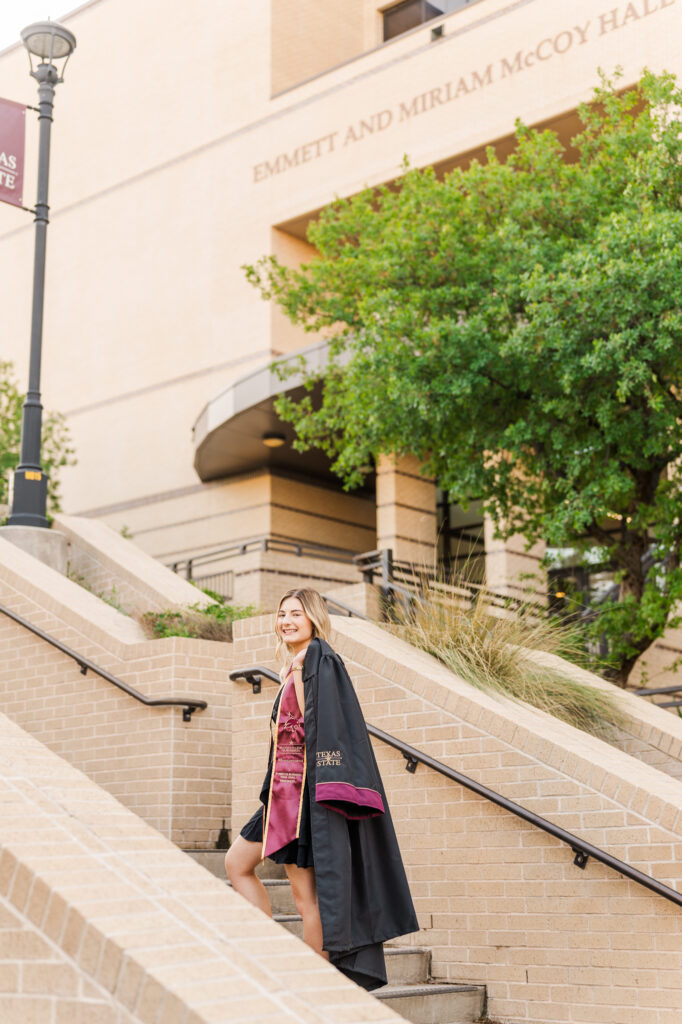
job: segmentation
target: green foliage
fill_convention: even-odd
[[[232,642],[232,624],[235,620],[250,617],[258,613],[253,606],[235,606],[224,603],[222,597],[207,590],[207,594],[215,599],[215,603],[204,607],[194,604],[185,609],[148,612],[141,617],[143,627],[149,636],[156,638],[176,636]]]
[[[67,578],[74,582],[126,616],[130,616],[130,612],[124,608],[121,602],[121,597],[115,585],[111,586],[110,590],[106,591],[95,592],[85,576],[79,573],[75,572],[70,563],[67,563],[66,574]]]
[[[599,544],[619,572],[621,602],[599,608],[590,629],[610,637],[611,669],[623,683],[638,656],[663,631],[682,590],[681,546],[682,364],[682,94],[672,76],[646,73],[638,87],[619,95],[616,82],[603,81],[590,104],[579,108],[583,129],[573,141],[572,163],[555,133],[517,126],[517,147],[504,164],[489,149],[485,165],[475,161],[439,180],[433,171],[406,168],[396,187],[367,191],[326,208],[308,233],[320,257],[296,270],[268,258],[246,269],[249,280],[308,331],[332,333],[331,362],[323,376],[323,399],[316,405],[311,372],[303,400],[280,399],[279,412],[296,425],[298,448],[322,448],[348,487],[359,485],[378,453],[415,454],[456,503],[482,497],[502,536],[521,532],[530,544],[541,538],[563,547],[583,538],[586,547]]]
[[[18,465],[20,453],[22,407],[24,399],[14,380],[12,363],[0,361],[0,504],[7,504],[9,472]],[[48,511],[52,513],[60,511],[60,494],[59,471],[62,467],[76,463],[68,429],[63,416],[58,413],[50,413],[43,416],[42,431],[42,465],[48,476]]]

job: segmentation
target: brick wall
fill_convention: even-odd
[[[230,780],[230,694],[227,677],[232,665],[231,644],[184,639],[145,640],[138,624],[9,543],[0,539],[0,603],[151,698],[188,696],[208,700],[209,707],[184,723],[179,708],[144,706],[93,673],[82,676],[75,662],[8,618],[0,614],[0,692],[4,713],[176,842],[192,848],[215,844],[223,818],[229,818]]]
[[[357,56],[376,43],[373,36],[367,32],[366,22],[373,27],[367,16],[367,0],[346,0],[341,8],[334,0],[323,0],[315,4],[301,4],[299,0],[271,0],[271,92],[275,94],[333,66]]]
[[[253,604],[260,612],[275,610],[283,592],[295,587],[314,586],[322,592],[360,582],[361,574],[353,564],[346,562],[337,562],[310,557],[303,557],[276,551],[254,551],[230,560],[230,567],[234,573],[234,602],[243,605]]]
[[[433,948],[435,975],[455,981],[487,984],[490,1018],[544,1024],[677,1024],[682,997],[682,915],[678,907],[591,860],[584,871],[574,866],[572,852],[565,845],[421,765],[415,776],[405,772],[403,756],[382,744],[375,744],[422,929],[411,941]],[[366,622],[336,619],[334,643],[350,667],[367,720],[675,888],[682,890],[682,784],[675,778],[614,747],[532,709],[476,691],[430,658]],[[267,757],[267,717],[276,688],[265,685],[260,696],[243,684],[235,686],[233,701],[233,755],[237,766],[233,784],[233,825],[237,829],[255,808]],[[682,733],[672,717],[646,705],[647,721],[637,727],[630,713],[637,699],[626,695],[627,735],[634,744],[679,760]],[[273,664],[272,619],[241,622],[235,643],[235,664]]]
[[[3,1024],[230,1024],[356,1024],[369,1020],[387,1024],[402,1019],[348,980],[299,941],[195,863],[115,799],[0,714],[0,960],[0,1019]]]
[[[377,527],[377,547],[381,549],[392,549],[394,559],[425,566],[427,571],[435,566],[437,537],[436,488],[433,479],[421,475],[421,463],[413,456],[380,456],[377,461],[376,489]]]
[[[373,496],[344,493],[337,488],[327,487],[313,480],[305,481],[272,474],[271,483],[271,528],[273,536],[293,538],[356,552],[372,550],[376,543],[376,504]]]

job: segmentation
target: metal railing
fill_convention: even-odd
[[[456,582],[450,582],[437,572],[403,561],[395,560],[391,549],[381,549],[354,556],[353,561],[361,572],[365,581],[371,584],[376,581],[382,593],[385,603],[388,607],[398,599],[427,606],[433,603],[445,602],[466,603],[472,606],[480,597],[489,606],[546,617],[548,608],[542,603],[526,598],[500,593],[472,580],[459,578]]]
[[[675,685],[653,688],[645,688],[632,691],[635,695],[646,697],[658,695],[682,693],[682,685],[676,683]],[[654,706],[662,708],[677,707],[682,707],[682,699],[659,702],[652,702]]]
[[[681,907],[682,903],[682,894],[612,855],[481,784],[399,739],[368,723],[367,728],[370,735],[401,752],[406,761],[406,770],[414,774],[420,763],[466,788],[559,840],[569,846],[574,855],[574,864],[581,869],[585,868],[590,857]],[[234,681],[243,680],[251,684],[254,693],[260,693],[263,677],[279,684],[281,679],[274,671],[258,666],[230,671],[229,678]]]
[[[75,661],[79,665],[81,674],[85,676],[89,670],[146,706],[154,707],[169,706],[181,706],[183,710],[183,721],[189,722],[193,713],[198,710],[203,710],[208,706],[207,701],[199,699],[179,697],[157,698],[149,698],[138,691],[106,670],[101,668],[89,659],[79,654],[57,639],[4,606],[0,604],[0,612],[15,622]]]
[[[340,609],[343,614],[348,617],[356,617],[371,622],[375,621],[371,617],[353,608],[353,607],[342,601],[325,594],[321,595],[327,606],[329,608],[330,605]]]
[[[201,590],[209,590],[214,593],[219,595],[224,602],[232,601],[234,597],[234,572],[230,570],[192,578],[191,582]]]
[[[181,573],[190,581],[195,580],[194,573],[196,569],[255,551],[271,551],[294,555],[298,557],[312,557],[324,560],[353,564],[355,556],[350,550],[309,542],[264,536],[211,550],[168,563],[167,567],[177,573]]]

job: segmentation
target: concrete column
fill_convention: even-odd
[[[377,465],[376,490],[377,516],[377,547],[381,549],[392,548],[394,559],[434,568],[437,560],[437,522],[435,481],[420,474],[420,462],[412,457],[380,456]]]
[[[58,530],[33,526],[7,525],[0,528],[0,537],[8,541],[63,575],[67,574],[67,569],[69,542],[67,537]]]
[[[540,562],[544,555],[546,546],[544,542],[539,542],[527,551],[525,539],[517,534],[505,540],[494,537],[495,523],[487,514],[484,519],[485,565],[486,569],[485,580],[487,588],[501,594],[522,598],[543,599],[545,590],[544,574],[540,568]]]

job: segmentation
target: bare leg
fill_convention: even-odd
[[[255,869],[262,859],[262,844],[248,841],[241,835],[236,838],[225,856],[225,865],[226,873],[234,889],[270,917],[272,916],[270,902],[265,888],[255,873]]]
[[[322,947],[323,936],[318,904],[314,868],[301,868],[288,863],[285,867],[291,886],[295,902],[303,921],[304,940],[309,946],[326,959],[330,956]]]

